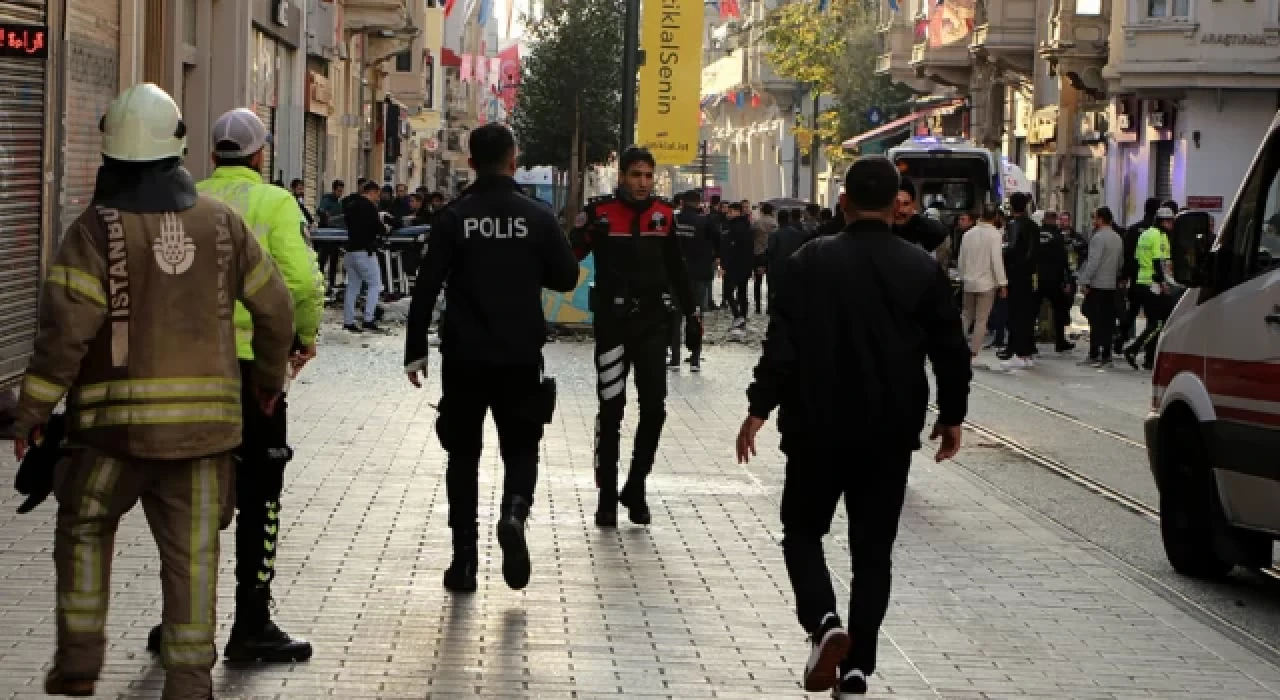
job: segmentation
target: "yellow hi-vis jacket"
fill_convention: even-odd
[[[210,177],[197,184],[197,190],[202,194],[224,202],[241,215],[261,246],[276,263],[293,299],[295,330],[300,342],[308,347],[315,344],[324,304],[324,282],[317,265],[315,253],[307,244],[303,235],[306,225],[305,219],[293,195],[280,187],[263,183],[261,175],[250,168],[238,166],[217,167]],[[240,359],[253,359],[252,338],[253,330],[249,315],[243,305],[237,303],[235,313],[237,349]]]

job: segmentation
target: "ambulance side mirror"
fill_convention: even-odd
[[[1179,214],[1175,220],[1170,242],[1174,278],[1178,284],[1188,287],[1200,287],[1207,282],[1211,270],[1212,248],[1215,238],[1210,215],[1201,211],[1186,211]]]

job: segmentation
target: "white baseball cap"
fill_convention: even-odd
[[[1160,207],[1157,211],[1156,215],[1156,219],[1171,219],[1175,218],[1175,213],[1171,208],[1167,207]]]
[[[223,114],[214,124],[212,130],[212,141],[215,146],[214,155],[226,158],[245,158],[251,156],[259,151],[270,142],[270,135],[266,127],[258,116],[248,108],[237,108]],[[218,144],[223,143],[234,144],[236,148],[218,148]]]

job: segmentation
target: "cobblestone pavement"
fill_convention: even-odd
[[[317,656],[306,665],[217,667],[215,680],[221,698],[602,698],[798,698],[807,646],[795,619],[780,549],[777,510],[783,464],[770,426],[760,458],[747,469],[734,463],[731,443],[746,406],[742,390],[756,354],[751,347],[728,345],[711,348],[702,375],[672,375],[667,429],[652,484],[653,527],[594,528],[591,441],[595,404],[590,346],[559,342],[548,347],[549,369],[560,378],[562,403],[544,444],[543,474],[529,534],[536,569],[529,589],[513,593],[502,583],[500,550],[489,526],[482,535],[480,591],[473,596],[449,596],[439,583],[450,552],[442,454],[432,430],[439,381],[415,393],[400,376],[402,336],[350,336],[332,329],[317,362],[294,387],[291,411],[296,458],[288,477],[276,589],[281,624],[316,643]],[[882,639],[882,661],[870,698],[1273,698],[1280,694],[1280,669],[1125,577],[1093,546],[989,489],[962,469],[920,458],[913,471],[896,558],[896,591]],[[21,498],[6,491],[0,498],[0,698],[35,698],[54,643],[51,503],[22,519],[12,515]],[[159,616],[158,560],[144,521],[137,511],[125,520],[117,540],[107,663],[99,697],[157,698],[163,673],[143,650],[147,629]],[[491,431],[482,474],[481,522],[493,523],[500,495],[500,468]],[[231,537],[226,536],[221,581],[221,641],[229,629],[232,595]],[[849,577],[841,522],[836,523],[829,557],[842,586]],[[4,461],[0,474],[9,480],[13,464]]]

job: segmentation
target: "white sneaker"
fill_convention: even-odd
[[[1003,361],[1001,365],[1002,370],[1006,371],[1021,370],[1029,369],[1034,366],[1028,359],[1014,356],[1016,357]]]
[[[806,664],[803,678],[804,688],[807,692],[825,691],[834,687],[840,679],[838,665],[844,658],[851,644],[851,640],[847,632],[840,624],[838,617],[833,613],[829,613],[824,619],[821,629],[811,641],[811,652]]]

